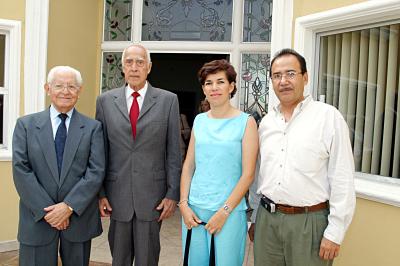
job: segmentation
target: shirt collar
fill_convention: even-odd
[[[313,101],[312,97],[309,95],[305,95],[303,101],[302,101],[299,103],[298,104],[294,110],[294,111],[298,110],[300,111],[304,109],[311,101]],[[281,111],[281,104],[279,103],[273,107],[273,109],[278,115]]]
[[[137,92],[141,95],[139,96],[144,98],[146,94],[148,87],[148,83],[146,80],[146,82],[143,88],[142,88],[137,91]],[[125,94],[126,92],[126,99],[129,99],[129,97],[132,97],[132,93],[135,91],[129,86],[129,83],[126,87]]]
[[[61,112],[58,111],[53,105],[54,104],[51,104],[50,109],[50,117],[52,120],[56,119]],[[75,109],[74,106],[71,110],[66,113],[68,116],[68,118],[71,118],[74,110]]]

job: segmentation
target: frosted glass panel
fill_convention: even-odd
[[[101,92],[103,92],[116,88],[123,86],[125,84],[124,75],[122,70],[122,66],[121,62],[122,52],[104,52],[103,55],[102,81],[102,87]]]
[[[243,35],[243,42],[271,42],[272,16],[272,0],[244,0],[244,12]]]
[[[242,54],[241,74],[240,81],[241,91],[240,100],[240,104],[241,110],[248,113],[257,114],[260,118],[266,114],[268,110],[268,105],[269,85],[267,80],[270,62],[270,54]]]
[[[232,20],[233,0],[184,0],[180,1],[174,0],[164,1],[150,0],[152,1],[144,0],[143,7],[142,40],[147,41],[223,41],[221,42],[231,41]]]
[[[105,8],[104,25],[104,41],[131,41],[131,32],[132,10],[132,0],[106,0]]]

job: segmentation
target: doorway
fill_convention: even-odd
[[[199,102],[205,98],[197,78],[197,73],[204,63],[214,60],[221,59],[225,59],[229,61],[229,54],[188,54],[166,53],[151,53],[152,69],[148,77],[149,82],[154,86],[173,92],[178,96],[180,112],[186,115],[190,126],[192,128],[193,121],[198,112]]]

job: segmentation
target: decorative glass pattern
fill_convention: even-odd
[[[123,73],[121,60],[122,52],[104,52],[103,55],[102,81],[102,86],[101,91],[102,93],[112,89],[117,88],[123,86],[125,82]]]
[[[272,18],[272,0],[244,0],[244,9],[243,42],[271,42]]]
[[[241,88],[240,103],[241,110],[251,114],[257,119],[257,117],[261,118],[267,113],[268,109],[269,85],[267,80],[270,62],[270,54],[242,54],[241,77],[240,84]]]
[[[143,10],[142,37],[142,41],[220,41],[225,42],[231,40],[232,20],[233,0],[170,0],[166,1],[156,0],[144,0]]]
[[[131,41],[131,32],[132,10],[132,0],[106,0],[105,8],[104,25],[104,41]]]

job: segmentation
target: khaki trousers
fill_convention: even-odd
[[[254,258],[255,266],[327,266],[332,265],[333,260],[327,261],[319,258],[319,249],[324,230],[327,226],[328,222],[327,217],[330,211],[324,210],[300,214],[285,214],[280,212],[270,213],[264,207],[260,205],[258,210],[255,227],[254,248]]]

